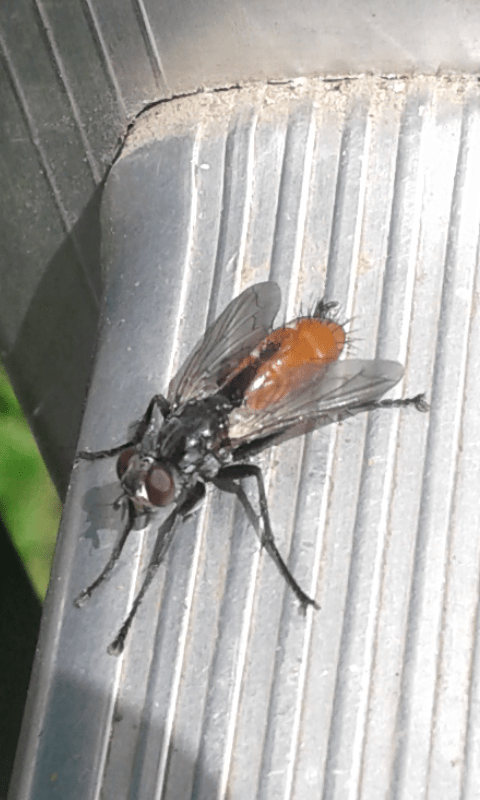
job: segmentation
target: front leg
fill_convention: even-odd
[[[150,561],[147,566],[143,580],[129,612],[113,642],[108,646],[108,654],[117,656],[122,653],[127,635],[139,606],[160,565],[164,559],[175,533],[177,522],[185,519],[205,496],[205,485],[197,482],[177,504],[171,513],[159,528]]]
[[[98,577],[74,599],[74,605],[78,608],[84,605],[86,601],[90,598],[92,594],[109,576],[116,563],[118,562],[127,538],[134,526],[136,516],[134,504],[131,499],[127,499],[127,512],[128,516],[126,524],[118,540],[113,549],[109,559],[106,565]]]
[[[140,443],[144,436],[150,424],[154,409],[157,407],[164,418],[170,413],[170,404],[163,395],[157,394],[151,400],[146,411],[137,426],[134,435],[131,440],[124,443],[113,448],[96,451],[80,451],[75,458],[75,463],[80,459],[91,461],[99,459],[112,457],[118,455],[127,448],[134,447]]]

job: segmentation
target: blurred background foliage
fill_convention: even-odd
[[[0,363],[0,510],[5,525],[22,560],[37,595],[43,600],[48,584],[55,543],[61,512],[61,503],[44,464],[34,439],[17,401],[4,369]]]

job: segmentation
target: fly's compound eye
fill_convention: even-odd
[[[155,465],[149,469],[145,479],[145,487],[149,502],[155,506],[165,506],[173,502],[175,494],[175,485],[171,473],[161,466]]]
[[[136,453],[136,449],[133,447],[129,447],[122,452],[119,456],[117,461],[116,468],[118,478],[121,479],[127,470],[132,456]]]

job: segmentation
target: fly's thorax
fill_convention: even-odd
[[[224,398],[219,395],[188,402],[179,407],[164,423],[159,433],[156,454],[158,460],[166,460],[176,466],[181,481],[208,480],[215,476],[223,462],[221,454],[228,440],[228,412],[232,405]]]
[[[199,449],[203,452],[207,453],[216,451],[223,443],[228,435],[227,426],[228,419],[227,414],[231,407],[225,399],[219,396],[215,396],[197,400],[189,401],[181,406],[164,421],[159,433],[156,454],[159,459],[165,459],[178,465],[187,453],[193,449]]]

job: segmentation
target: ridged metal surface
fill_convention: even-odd
[[[0,245],[0,352],[60,493],[64,495],[78,431],[94,345],[101,290],[98,220],[99,189],[130,121],[148,105],[177,95],[264,80],[283,80],[305,75],[477,73],[480,12],[476,2],[429,1],[399,13],[397,4],[367,0],[342,3],[305,0],[301,4],[226,2],[165,2],[161,0],[85,0],[61,3],[50,0],[4,0],[0,8],[0,184],[0,225],[3,233]]]
[[[120,443],[153,394],[162,390],[206,325],[245,286],[271,277],[284,293],[280,322],[323,296],[337,300],[348,323],[350,355],[399,359],[407,368],[394,396],[426,392],[432,406],[428,416],[409,410],[367,414],[277,447],[263,456],[273,525],[280,548],[302,586],[316,595],[322,609],[304,616],[233,499],[214,491],[203,508],[180,527],[163,568],[141,607],[123,660],[105,653],[130,602],[139,565],[145,562],[157,524],[145,535],[133,533],[119,569],[83,610],[72,608],[73,597],[96,576],[108,557],[120,519],[110,504],[118,493],[113,463],[79,464],[67,502],[11,799],[76,798],[230,798],[417,799],[421,797],[473,800],[478,797],[480,754],[478,739],[479,667],[478,655],[480,424],[478,407],[480,364],[478,237],[480,222],[480,99],[476,80],[400,80],[360,79],[241,90],[178,101],[142,118],[108,180],[103,209],[107,286],[104,320],[81,444],[93,449]]]

